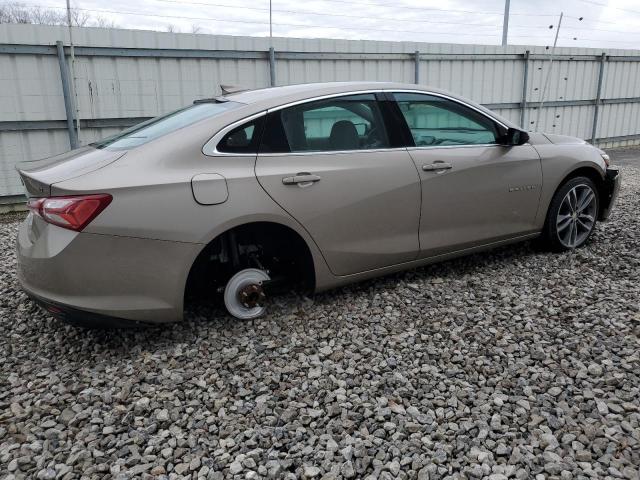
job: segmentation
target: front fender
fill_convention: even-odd
[[[607,167],[599,150],[589,144],[544,144],[542,145],[533,145],[540,155],[543,177],[543,183],[538,211],[536,218],[536,227],[543,228],[550,202],[558,188],[576,171],[586,169],[604,181]]]

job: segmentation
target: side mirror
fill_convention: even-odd
[[[498,143],[509,146],[515,146],[522,145],[529,141],[529,136],[527,132],[514,128],[508,128],[507,132],[503,136],[498,139]]]

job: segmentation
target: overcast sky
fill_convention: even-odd
[[[498,44],[501,40],[504,0],[272,0],[274,36],[414,41],[453,43]],[[553,44],[554,30],[548,26],[557,23],[560,12],[565,12],[558,45],[603,48],[640,48],[640,0],[511,0],[509,44],[548,45]],[[109,0],[72,0],[72,4],[94,15],[101,15],[123,28],[165,30],[172,24],[178,31],[191,32],[196,25],[200,33],[263,36],[269,35],[269,0]],[[65,7],[65,0],[25,0],[24,3],[45,6]]]

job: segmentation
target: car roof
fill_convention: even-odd
[[[437,91],[437,89],[430,88],[426,89],[418,85],[412,84],[385,82],[373,82],[352,81],[348,82],[328,82],[308,83],[264,88],[252,90],[246,90],[229,94],[223,97],[238,102],[250,104],[260,102],[264,102],[273,101],[274,105],[278,105],[291,101],[290,98],[302,99],[311,98],[317,96],[345,93],[350,91],[373,90],[396,89],[413,89],[433,91]]]
[[[508,126],[515,127],[511,122],[490,110],[465,98],[444,90],[423,85],[389,82],[375,82],[352,81],[348,82],[332,82],[310,83],[271,87],[253,90],[246,90],[228,94],[218,98],[250,105],[256,110],[262,110],[327,95],[362,91],[401,90],[411,90],[444,95],[472,106]]]

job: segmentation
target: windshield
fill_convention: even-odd
[[[163,116],[157,117],[133,126],[115,135],[91,144],[94,147],[99,149],[106,148],[110,150],[119,150],[130,149],[144,144],[155,139],[204,119],[219,115],[234,108],[238,108],[242,103],[227,101],[225,102],[208,102],[195,104],[172,112]]]

